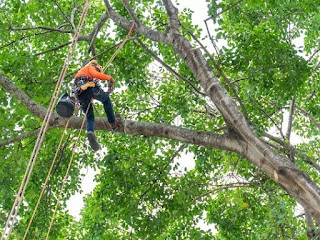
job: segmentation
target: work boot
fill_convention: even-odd
[[[111,127],[112,132],[113,131],[117,131],[118,129],[118,127],[116,123],[109,123]]]
[[[96,140],[94,132],[90,131],[87,132],[87,137],[90,145],[91,147],[94,151],[98,151],[100,148],[100,147],[97,141]]]

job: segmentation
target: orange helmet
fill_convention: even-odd
[[[94,59],[90,61],[90,65],[98,65],[98,64],[97,60]]]
[[[98,64],[97,60],[91,60],[90,63],[90,65],[96,66],[95,67],[98,71],[102,73],[103,71],[102,67]]]

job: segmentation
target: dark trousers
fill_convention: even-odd
[[[107,116],[108,120],[108,122],[112,124],[115,123],[115,119],[113,107],[111,101],[109,97],[109,94],[105,93],[100,87],[88,88],[88,89],[84,91],[78,96],[79,102],[84,113],[86,112],[89,104],[92,98],[93,98],[99,101],[103,104],[104,110]],[[94,124],[95,120],[93,108],[93,103],[91,103],[88,110],[86,118],[87,122],[86,123],[86,130],[89,131],[94,131]]]

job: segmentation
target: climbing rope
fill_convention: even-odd
[[[71,165],[74,155],[76,147],[80,138],[81,131],[82,131],[88,110],[92,101],[93,100],[91,100],[88,106],[84,117],[82,123],[76,142],[73,147],[72,153],[65,176],[63,180],[63,183],[59,193],[59,195],[57,199],[54,212],[52,217],[50,223],[47,234],[46,239],[48,239],[54,220],[55,216],[58,206],[60,200],[65,186]],[[47,186],[48,181],[49,181],[52,170],[63,141],[64,135],[69,124],[70,119],[68,119],[64,130],[58,146],[53,160],[41,192],[29,223],[24,235],[23,240],[27,238],[26,237],[30,228],[36,212],[39,205],[44,192]],[[134,25],[133,23],[126,37],[115,52],[106,65],[104,69],[106,69],[111,63],[117,55],[120,52],[124,45],[127,41],[132,33],[133,31]]]
[[[115,58],[119,52],[120,52],[127,41],[130,37],[133,31],[134,27],[135,24],[133,23],[130,28],[128,33],[125,38],[119,46],[117,50],[114,53],[107,63],[103,69],[104,72],[109,66]]]
[[[56,159],[60,151],[60,150],[65,134],[70,122],[70,118],[68,118],[68,119],[61,137],[56,151],[51,165],[48,173],[46,179],[39,197],[34,210],[31,217],[23,238],[23,240],[25,240],[32,223],[35,216],[35,214],[39,205],[45,190],[47,187],[48,182],[50,178],[51,173],[55,164]]]
[[[68,177],[71,166],[75,152],[76,147],[78,144],[80,137],[81,132],[83,128],[86,117],[87,114],[91,104],[92,104],[93,99],[91,99],[91,100],[87,107],[86,112],[81,125],[77,139],[73,146],[72,153],[71,157],[70,158],[67,170],[65,175],[63,181],[56,203],[55,207],[48,229],[46,237],[46,240],[48,239],[54,220],[57,210],[59,202],[64,191],[66,181],[67,182]],[[133,23],[126,37],[115,52],[106,65],[104,69],[106,69],[111,63],[117,55],[121,50],[126,42],[129,38],[133,30],[134,26],[134,24]]]
[[[48,239],[50,233],[54,220],[58,206],[60,200],[63,192],[64,190],[65,184],[67,181],[67,180],[71,166],[75,152],[77,146],[79,141],[81,132],[83,128],[86,118],[87,114],[91,104],[92,104],[93,99],[92,98],[88,105],[86,110],[85,115],[83,118],[81,126],[75,143],[74,143],[72,151],[72,154],[70,158],[66,172],[64,177],[60,191],[57,199],[56,202],[55,208],[49,225],[46,237],[46,240]]]
[[[40,130],[38,136],[37,140],[32,153],[27,167],[22,181],[18,192],[16,196],[15,201],[11,210],[8,217],[1,239],[9,238],[15,222],[18,212],[20,206],[28,183],[38,154],[51,118],[53,111],[55,105],[58,98],[58,95],[60,90],[67,70],[72,56],[76,46],[82,27],[90,5],[91,0],[87,0],[84,6],[79,23],[76,30],[75,34],[70,47],[69,52],[66,58],[58,80],[49,104],[48,110],[45,116]]]
[[[64,132],[61,138],[51,165],[41,192],[29,223],[24,236],[23,240],[27,238],[26,237],[30,228],[36,212],[39,205],[44,192],[47,186],[48,181],[49,181],[52,170],[58,154],[61,146],[64,135],[65,132],[68,126],[70,120],[69,118],[64,131]],[[68,168],[65,176],[63,182],[63,184],[60,190],[59,196],[56,202],[55,208],[48,230],[47,235],[47,239],[51,230],[59,202],[61,198],[61,196],[64,190],[65,183],[69,173],[69,169],[70,169],[74,154],[74,151],[76,147],[80,137],[80,132],[82,131],[87,112],[91,103],[91,101],[84,116],[83,120],[76,143],[74,145],[71,158],[70,157]],[[134,24],[130,28],[129,32],[126,37],[115,52],[111,58],[108,62],[106,66],[110,65],[112,61],[120,51],[123,47],[126,42],[129,38],[133,30]]]

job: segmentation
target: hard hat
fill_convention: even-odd
[[[98,64],[97,60],[94,59],[90,61],[90,64],[93,65],[97,65]]]

